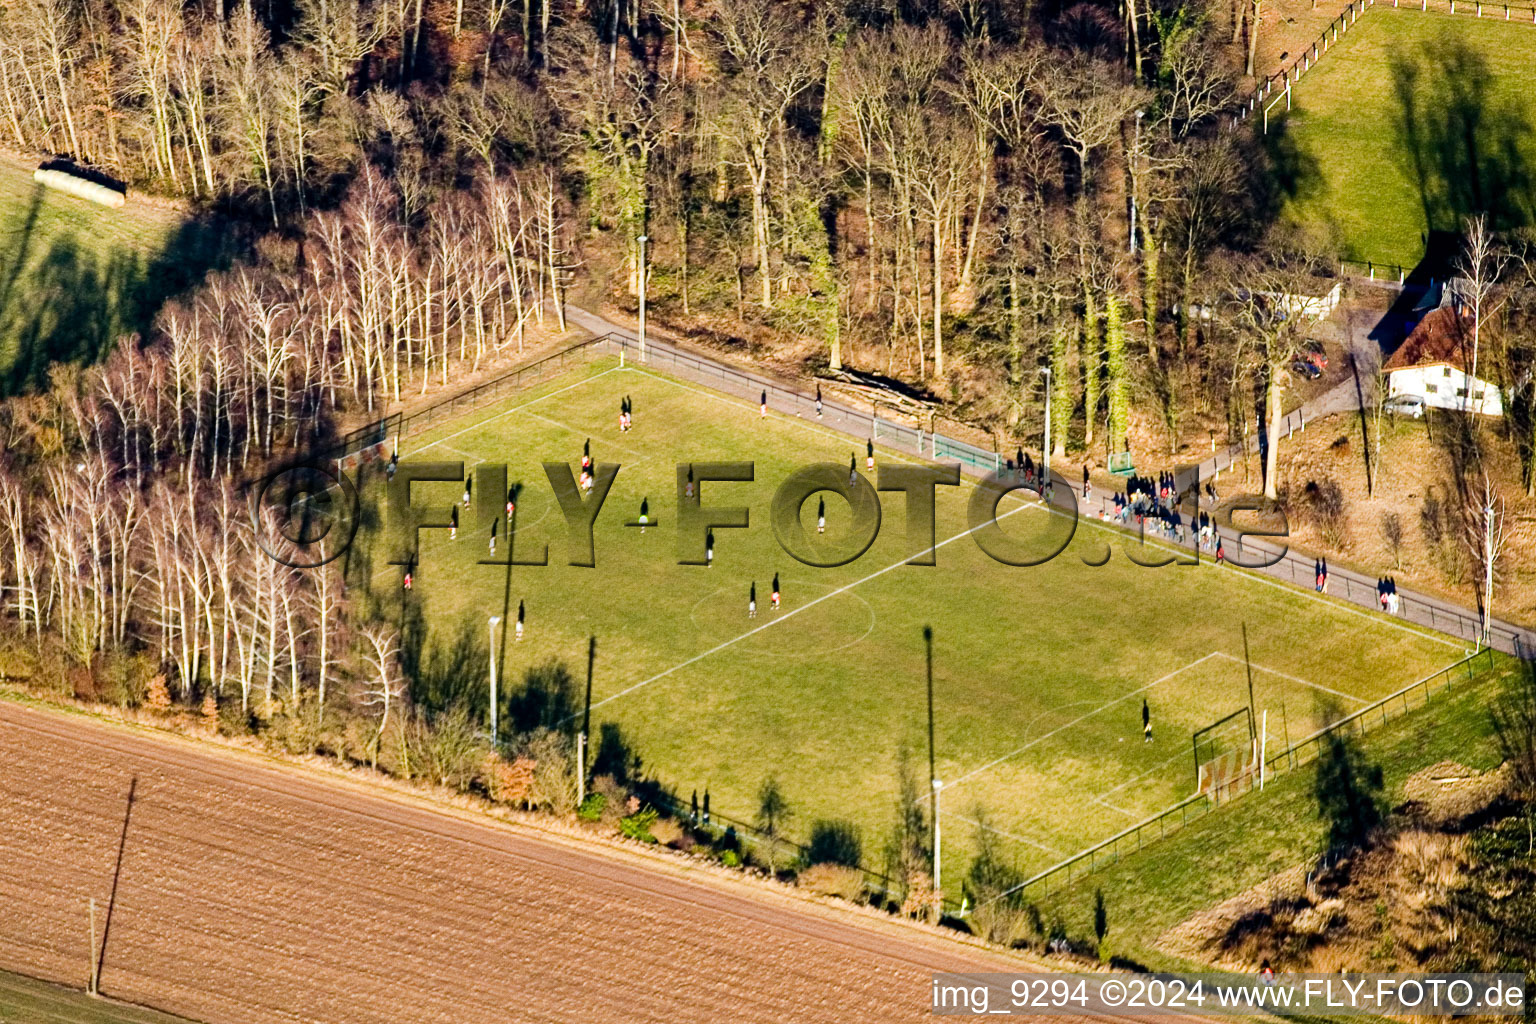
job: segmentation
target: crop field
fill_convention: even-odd
[[[230,246],[227,236],[178,212],[131,200],[123,209],[114,210],[46,189],[32,180],[33,164],[0,156],[0,395],[44,385],[52,361],[94,362],[122,333],[145,330],[162,301],[200,279],[206,268],[224,259]]]
[[[1498,228],[1536,224],[1536,122],[1526,93],[1529,67],[1536,66],[1536,31],[1526,9],[1523,22],[1506,22],[1500,5],[1482,4],[1483,18],[1472,17],[1476,3],[1462,3],[1455,17],[1377,3],[1343,35],[1293,89],[1293,110],[1287,115],[1283,99],[1270,113],[1268,144],[1280,175],[1286,218],[1323,234],[1348,258],[1415,265],[1426,250],[1430,232],[1458,232],[1466,215],[1485,209]]]
[[[814,568],[786,555],[768,518],[774,490],[799,467],[823,462],[864,472],[864,446],[797,417],[778,415],[637,367],[604,360],[403,443],[403,460],[503,464],[518,485],[514,558],[523,563],[548,550],[547,566],[489,564],[490,522],[464,509],[457,541],[444,529],[420,530],[411,591],[389,553],[406,554],[409,542],[364,530],[349,569],[418,644],[416,684],[440,704],[455,698],[484,709],[491,616],[508,622],[526,608],[524,640],[496,633],[505,716],[516,722],[526,674],[556,662],[567,666],[571,683],[543,705],[542,720],[573,727],[585,681],[588,636],[596,637],[591,734],[615,725],[649,772],[683,798],[709,790],[715,812],[750,821],[764,780],[776,777],[794,813],[789,833],[803,836],[817,818],[846,818],[860,825],[873,867],[895,816],[903,758],[926,799],[928,732],[924,626],[934,629],[933,730],[946,850],[963,857],[980,815],[1003,836],[1022,870],[1040,869],[1194,792],[1193,731],[1249,704],[1242,629],[1247,624],[1256,708],[1267,711],[1270,747],[1312,730],[1326,706],[1349,711],[1461,657],[1460,643],[1205,559],[1198,565],[1139,566],[1170,554],[1095,521],[1072,521],[1010,494],[997,509],[1003,533],[1041,554],[1073,533],[1060,555],[1032,567],[1004,565],[980,550],[966,517],[972,486],[938,487],[935,566],[905,564],[930,542],[909,539],[904,497],[886,493],[878,536],[862,556],[836,568]],[[702,504],[749,508],[747,529],[716,529],[713,565],[679,565],[676,518],[679,463],[752,461],[753,481],[704,483]],[[587,441],[595,461],[621,466],[594,526],[594,567],[571,566],[567,526],[540,463],[578,464]],[[442,518],[461,497],[462,483],[417,482],[411,500]],[[851,524],[848,503],[826,495],[827,542],[838,543]],[[618,432],[618,410],[626,395],[634,408],[633,431]],[[815,540],[816,498],[801,508],[802,523]],[[1142,740],[1141,701],[1152,712],[1153,740]],[[653,523],[644,533],[631,525],[645,500]],[[782,583],[783,607],[768,607],[774,574]],[[499,519],[497,559],[507,559],[506,522]],[[748,618],[748,589],[756,582],[757,616]]]
[[[809,1019],[876,1024],[930,1020],[932,972],[1019,969],[1020,960],[853,910],[814,905],[691,861],[609,848],[415,800],[365,781],[283,766],[195,742],[0,700],[0,757],[11,770],[0,801],[0,962],[49,980],[83,986],[90,964],[89,899],[97,901],[102,993],[211,1024],[490,1024],[579,1020],[596,1024],[727,1021],[760,1024]],[[168,1018],[0,975],[0,1022],[21,1024],[177,1024]]]

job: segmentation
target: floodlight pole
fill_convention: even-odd
[[[1242,624],[1242,631],[1245,655],[1245,664],[1247,675],[1250,715],[1249,719],[1251,740],[1254,726],[1254,713],[1255,705],[1252,668],[1245,620]]]
[[[1267,735],[1267,708],[1262,719],[1259,753],[1259,768],[1260,790],[1264,789],[1266,781]]]
[[[923,629],[926,657],[928,730],[928,741],[932,795],[931,814],[934,833],[933,855],[935,870],[935,890],[938,890],[938,876],[940,851],[939,846],[940,835],[939,820],[939,792],[941,785],[936,775],[936,760],[934,738],[933,661],[932,627],[926,625]]]
[[[491,743],[494,750],[499,740],[498,715],[497,670],[495,636],[496,628],[500,621],[500,616],[491,616],[488,621],[489,639],[488,655],[489,667],[489,711]]]
[[[97,943],[96,918],[96,901],[93,896],[89,901],[89,922],[91,943],[90,948],[90,968],[88,982],[88,995],[94,997],[99,995],[99,947]]]
[[[934,860],[934,883],[935,897],[938,899],[942,917],[942,901],[941,854],[941,833],[939,813],[939,806],[942,782],[935,777],[932,781],[934,808],[934,846],[933,850]]]
[[[596,640],[595,635],[590,635],[589,639],[586,690],[581,727],[577,739],[577,755],[578,805],[585,800],[585,776],[587,764],[586,746],[589,732],[593,674]]]
[[[639,244],[639,301],[638,324],[638,339],[639,355],[642,362],[646,361],[646,311],[647,275],[646,245],[648,241],[648,235],[640,234],[637,240]]]

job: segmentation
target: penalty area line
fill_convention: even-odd
[[[616,371],[621,368],[616,366],[592,375],[508,409],[487,417],[453,433],[444,436],[413,450],[408,454],[415,455],[440,445],[444,445],[448,441],[545,400],[591,382]]]
[[[1369,703],[1366,699],[1335,689],[1255,663],[1251,664],[1255,670],[1279,677],[1313,689],[1319,690],[1344,699],[1364,704]],[[1217,651],[1218,656],[1240,664],[1245,664],[1244,660],[1225,652]]]
[[[1061,732],[1071,728],[1136,695],[1144,692],[1217,656],[1219,652],[1213,651],[1151,682],[1112,699],[1092,710],[971,771],[953,782],[946,783],[944,788],[949,789],[988,771],[1000,764],[1013,758]]]

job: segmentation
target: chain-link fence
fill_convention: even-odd
[[[1493,650],[1485,648],[1456,663],[1415,682],[1315,732],[1265,760],[1267,776],[1298,767],[1316,759],[1330,736],[1342,730],[1358,736],[1428,703],[1431,697],[1455,685],[1468,685],[1493,674],[1497,664]],[[1219,805],[1203,794],[1196,794],[1032,876],[1004,896],[1022,892],[1024,898],[1038,900],[1070,886],[1091,874],[1110,865],[1213,811]]]
[[[611,332],[582,341],[409,414],[385,418],[350,434],[353,452],[366,441],[380,452],[385,436],[397,441],[556,377],[599,354],[616,355],[627,365],[639,365],[755,403],[766,402],[769,412],[794,416],[855,439],[854,455],[861,456],[864,442],[938,461],[958,462],[966,473],[978,477],[1001,471],[1009,461],[1002,455],[941,434],[927,432],[890,407],[861,410],[831,399],[818,402],[816,392],[719,362],[665,342],[649,341],[642,360],[636,339]],[[1480,616],[1437,598],[1398,590],[1395,618],[1526,658],[1536,651],[1536,637],[1531,631]],[[1301,586],[1316,586],[1316,560],[1279,544],[1219,527],[1214,533],[1223,540],[1230,561]],[[1201,484],[1235,468],[1244,456],[1240,453],[1222,453],[1175,481],[1179,490],[1195,497],[1180,510],[1190,528],[1159,541],[1194,551],[1198,544],[1196,525]],[[1081,487],[1071,486],[1058,474],[1052,489],[1052,503],[1060,510],[1122,526],[1112,491],[1084,499]],[[1328,594],[1382,612],[1376,581],[1350,569],[1331,569],[1326,576]],[[1300,410],[1293,410],[1280,425],[1282,435],[1306,428]]]

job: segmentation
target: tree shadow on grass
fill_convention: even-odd
[[[0,397],[45,388],[50,368],[56,362],[87,364],[98,361],[122,334],[147,334],[163,302],[200,282],[209,269],[226,267],[239,251],[239,243],[226,224],[199,220],[186,221],[171,232],[160,252],[147,254],[122,246],[102,247],[74,232],[47,235],[42,230],[46,189],[38,184],[24,203],[0,219]]]
[[[475,721],[485,722],[488,690],[488,649],[483,622],[474,616],[463,616],[453,628],[430,628],[420,602],[411,601],[406,604],[401,621],[401,666],[409,684],[412,701],[432,717],[460,704],[471,709]]]
[[[1496,232],[1536,223],[1536,183],[1531,180],[1531,156],[1536,150],[1536,125],[1529,110],[1515,96],[1498,94],[1493,74],[1480,53],[1460,40],[1443,40],[1392,56],[1391,69],[1396,107],[1392,114],[1393,150],[1401,167],[1417,186],[1425,222],[1431,232],[1460,232],[1466,217],[1485,212]]]
[[[1262,136],[1262,144],[1270,166],[1270,181],[1274,184],[1275,198],[1283,201],[1304,201],[1318,196],[1322,190],[1321,166],[1315,155],[1297,140],[1294,130],[1300,112],[1294,112],[1287,116],[1271,121],[1268,132]]]

